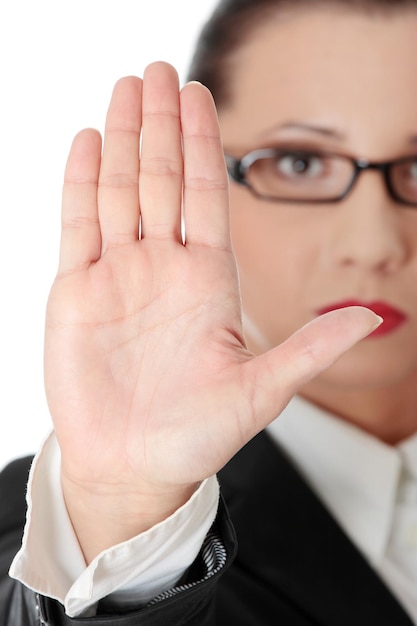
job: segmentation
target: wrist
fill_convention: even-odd
[[[118,485],[88,485],[75,483],[62,474],[61,479],[65,503],[72,525],[87,564],[91,562],[99,553],[113,546],[126,541],[146,531],[166,519],[189,500],[200,484],[164,487],[152,485],[137,485],[134,490]]]

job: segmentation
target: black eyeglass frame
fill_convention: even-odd
[[[403,205],[417,207],[417,202],[412,202],[401,197],[395,190],[390,177],[390,171],[393,166],[401,165],[402,163],[415,160],[417,163],[417,155],[413,155],[383,162],[374,162],[363,159],[359,159],[331,152],[300,150],[280,150],[267,148],[251,151],[239,160],[225,152],[225,158],[228,174],[233,181],[247,188],[253,195],[262,200],[288,203],[319,204],[340,202],[348,196],[356,184],[361,174],[367,170],[376,170],[382,173],[389,196],[397,202]],[[250,168],[257,160],[291,153],[302,156],[335,157],[350,161],[354,167],[352,178],[346,190],[340,196],[321,199],[296,199],[264,195],[256,191],[247,180],[246,175]]]

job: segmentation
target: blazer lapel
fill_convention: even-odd
[[[237,560],[225,576],[232,586],[246,577],[252,578],[262,590],[268,590],[272,609],[278,597],[280,605],[289,604],[291,614],[300,616],[299,621],[286,618],[285,624],[318,624],[325,626],[394,626],[413,626],[411,620],[391,593],[287,459],[284,452],[263,432],[243,448],[218,475],[236,532],[238,544]]]

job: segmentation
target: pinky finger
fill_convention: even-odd
[[[64,273],[84,269],[100,257],[101,245],[101,236],[98,218],[97,197],[97,190],[101,156],[101,135],[93,129],[86,129],[77,134],[74,139],[71,147],[66,166],[62,199],[62,224],[59,269],[59,273]]]

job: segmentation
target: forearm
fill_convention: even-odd
[[[112,619],[103,616],[111,605],[115,624],[123,614],[127,624],[142,626],[186,624],[191,626],[214,625],[213,602],[219,578],[233,559],[234,547],[233,531],[222,503],[217,519],[206,539],[202,549],[178,583],[163,593],[155,592],[158,597],[150,601],[138,593],[135,599],[132,593],[130,606],[117,605],[120,596],[107,596],[104,604],[98,603],[98,614],[87,621],[98,626],[111,623]],[[11,515],[7,515],[7,507],[3,507],[1,518],[0,559],[3,575],[0,585],[0,624],[6,626],[35,626],[38,622],[36,605],[38,604],[48,617],[51,626],[60,626],[69,622],[63,603],[53,599],[52,583],[62,575],[55,570],[48,570],[50,593],[40,597],[27,586],[6,576],[11,559],[20,545],[25,515],[25,492],[29,460],[18,463],[21,470],[17,476],[15,472],[7,480],[8,490],[2,501],[13,505]],[[38,577],[42,577],[41,562],[30,562],[30,555],[26,554],[25,562]],[[86,624],[86,617],[72,617],[71,624]],[[53,466],[43,474],[54,477]],[[50,526],[46,525],[50,536],[54,535]],[[16,499],[8,497],[11,491],[16,495]],[[202,519],[197,519],[196,523],[200,525]],[[37,554],[42,557],[42,550]],[[202,510],[201,515],[206,516]]]
[[[218,618],[215,613],[217,589],[223,575],[232,563],[236,552],[236,540],[233,528],[223,502],[221,502],[215,523],[194,563],[187,571],[177,585],[145,605],[138,601],[136,609],[133,606],[126,610],[106,602],[99,604],[97,615],[87,621],[83,618],[73,618],[71,622],[74,626],[90,624],[96,626],[108,626],[119,623],[119,619],[123,617],[123,623],[127,626],[189,626],[216,626]],[[52,626],[63,626],[68,623],[63,605],[49,598],[42,598],[42,604]],[[108,607],[111,606],[111,618]]]
[[[123,543],[110,547],[94,559],[89,567],[86,563],[66,511],[61,489],[59,472],[61,464],[60,451],[55,438],[52,434],[45,443],[32,466],[31,478],[28,486],[29,514],[22,547],[13,564],[11,574],[28,586],[45,595],[53,596],[59,600],[69,615],[92,615],[89,607],[95,608],[98,601],[106,595],[127,609],[144,605],[162,592],[173,587],[196,558],[203,542],[215,518],[218,505],[218,485],[215,476],[203,483],[184,506],[179,509],[161,524],[155,526]],[[22,501],[20,534],[23,527],[25,512],[24,496],[26,481],[22,481],[20,492]],[[100,529],[101,519],[96,513],[92,519],[96,529]],[[20,541],[19,535],[14,551],[18,549]],[[118,595],[112,595],[117,588]]]

